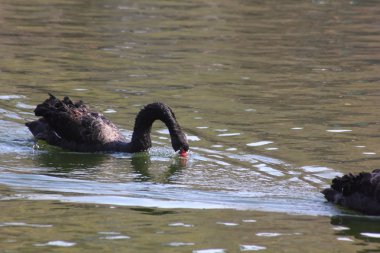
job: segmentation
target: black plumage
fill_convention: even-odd
[[[50,97],[36,107],[34,111],[36,116],[42,117],[37,120],[31,122],[27,122],[26,125],[35,137],[37,139],[45,140],[47,143],[69,150],[85,152],[108,151],[127,152],[131,153],[145,151],[152,147],[150,134],[152,125],[155,120],[160,120],[165,123],[169,130],[173,149],[176,151],[180,150],[182,154],[188,152],[189,146],[186,137],[177,121],[173,112],[170,107],[163,103],[157,102],[146,105],[136,116],[134,130],[130,143],[113,123],[101,114],[90,110],[82,101],[74,103],[66,96],[62,101],[50,94]]]
[[[333,203],[365,214],[374,215],[380,215],[380,170],[376,169],[372,173],[364,172],[354,175],[350,173],[341,177],[337,177],[333,179],[330,188],[324,189],[322,192],[327,200]]]

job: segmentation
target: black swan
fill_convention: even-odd
[[[380,168],[370,173],[366,172],[362,172],[356,175],[348,174],[341,177],[337,177],[332,180],[331,187],[323,190],[322,193],[328,201],[359,212],[370,215],[380,215]]]
[[[82,152],[89,152],[106,151],[135,153],[148,150],[152,146],[150,134],[153,122],[158,119],[165,123],[169,130],[172,146],[175,151],[179,151],[181,156],[186,156],[189,146],[186,137],[178,123],[173,112],[170,107],[163,103],[157,102],[146,105],[136,116],[134,129],[131,141],[129,143],[126,139],[112,122],[99,113],[90,111],[88,107],[81,101],[74,103],[67,97],[62,100],[58,99],[49,93],[50,97],[36,107],[34,111],[36,116],[41,116],[38,120],[25,123],[36,139],[45,140],[48,144],[58,146],[65,149]]]

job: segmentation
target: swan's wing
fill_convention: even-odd
[[[348,208],[354,210],[367,214],[374,215],[380,215],[380,170],[376,170],[371,173],[363,172],[356,175],[350,174],[345,175],[341,177],[336,177],[333,181],[331,187],[324,190],[322,192],[327,200],[331,202]]]
[[[68,142],[72,142],[82,144],[95,145],[108,143],[114,141],[124,140],[124,138],[120,132],[114,124],[99,113],[89,111],[88,107],[81,102],[73,103],[67,96],[61,101],[50,94],[50,98],[46,100],[41,104],[37,105],[35,112],[35,116],[41,116],[48,124],[51,129],[61,138]]]

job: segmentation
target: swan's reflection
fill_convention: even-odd
[[[365,241],[376,242],[380,243],[380,217],[376,216],[347,215],[340,215],[338,216],[333,216],[331,219],[331,224],[334,225],[333,229],[336,230],[336,235],[341,236],[339,237],[346,236],[351,236],[357,239]]]
[[[118,182],[129,182],[127,181],[142,182],[169,183],[173,181],[173,175],[185,168],[187,163],[187,159],[178,157],[161,159],[152,161],[152,156],[147,152],[136,153],[125,156],[120,156],[112,154],[102,153],[86,153],[70,152],[55,148],[46,151],[38,152],[33,159],[37,167],[46,169],[41,173],[48,175],[69,178]]]
[[[142,182],[151,181],[158,183],[173,183],[173,175],[178,173],[187,166],[187,158],[177,157],[171,159],[169,167],[159,171],[155,170],[155,169],[151,160],[151,156],[144,152],[145,153],[134,154],[131,159],[131,164],[134,172],[138,175],[135,179],[135,181],[144,181]]]
[[[74,169],[87,169],[95,167],[105,162],[105,160],[109,159],[106,154],[82,153],[72,152],[60,150],[56,150],[52,151],[51,150],[47,152],[39,152],[35,157],[35,161],[37,166],[41,167],[54,168],[58,172],[70,172]]]

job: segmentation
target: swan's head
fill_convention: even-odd
[[[175,151],[179,151],[180,155],[185,157],[189,149],[189,146],[186,135],[181,131],[180,131],[173,135],[171,135],[171,140],[172,146]]]

